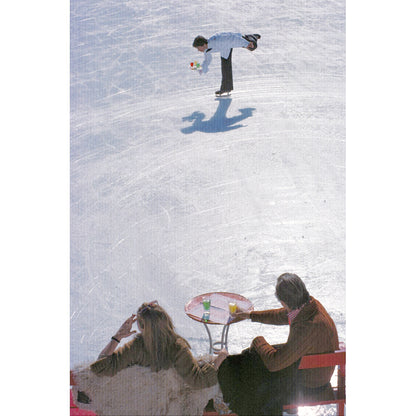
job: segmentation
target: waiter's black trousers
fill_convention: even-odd
[[[220,89],[222,91],[229,91],[233,90],[233,86],[232,65],[232,48],[230,51],[229,57],[226,59],[221,57],[221,65],[222,77],[222,81]]]

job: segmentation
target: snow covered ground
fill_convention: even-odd
[[[71,13],[71,365],[93,361],[120,325],[143,302],[155,299],[170,312],[178,331],[189,340],[196,355],[208,352],[204,327],[186,317],[182,307],[194,295],[212,291],[237,292],[249,298],[258,310],[278,306],[274,296],[275,277],[288,270],[302,276],[311,294],[324,304],[336,322],[341,340],[345,341],[345,9],[344,0],[283,0],[248,3],[215,0],[186,2],[143,0],[72,0]],[[234,91],[230,98],[215,99],[214,92],[220,85],[220,58],[216,54],[206,77],[188,69],[189,62],[203,58],[191,45],[198,33],[207,37],[221,30],[262,34],[258,49],[252,53],[242,48],[233,52]],[[256,335],[264,335],[269,342],[284,342],[288,330],[245,322],[230,326],[230,353],[240,352]],[[333,415],[334,407],[301,409],[302,415]]]

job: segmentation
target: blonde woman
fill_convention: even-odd
[[[191,353],[189,343],[182,337],[176,333],[171,318],[163,308],[156,301],[142,304],[136,315],[129,317],[111,339],[107,346],[103,349],[98,358],[90,367],[93,372],[98,375],[112,376],[121,370],[134,365],[148,367],[155,372],[164,369],[173,368],[191,388],[198,389],[212,386],[217,383],[217,371],[222,362],[228,355],[226,351],[221,351],[212,364],[206,363],[200,366]],[[120,348],[118,346],[121,340],[136,333],[131,327],[136,321],[140,333]]]

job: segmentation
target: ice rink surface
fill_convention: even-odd
[[[195,355],[208,352],[205,328],[184,315],[184,304],[195,295],[213,291],[236,292],[250,299],[257,310],[279,307],[274,295],[275,277],[286,271],[294,272],[304,279],[309,292],[325,306],[337,325],[341,341],[345,339],[345,1],[261,1],[245,4],[235,1],[156,2],[150,1],[72,0],[71,11],[71,365],[93,361],[124,320],[143,302],[156,299],[171,315],[179,333],[189,339]],[[207,75],[188,70],[189,62],[204,58],[191,46],[195,35],[209,36],[222,31],[262,34],[256,51],[233,50],[234,91],[230,97],[218,99],[214,95],[220,84],[220,57],[215,54]],[[288,329],[243,322],[230,326],[229,351],[234,354],[249,346],[254,336],[263,335],[271,343],[285,342]],[[301,410],[306,415],[333,415],[334,407]]]

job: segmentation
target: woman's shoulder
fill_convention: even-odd
[[[188,342],[183,338],[182,337],[178,337],[175,342],[175,346],[178,350],[185,349],[189,350],[190,348],[190,346]]]
[[[144,347],[144,343],[143,336],[140,334],[138,334],[131,340],[126,343],[126,346],[129,346],[130,348],[137,349],[141,349]]]
[[[180,337],[178,337],[172,345],[172,357],[175,367],[177,366],[182,367],[187,366],[192,359],[192,354],[190,350],[190,347],[186,340]]]

